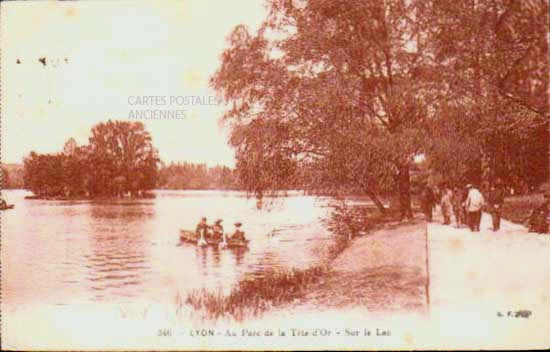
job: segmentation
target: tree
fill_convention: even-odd
[[[25,177],[24,175],[25,188],[29,189],[35,194],[41,197],[55,197],[64,195],[64,158],[62,154],[37,154],[31,151],[30,156],[24,159]]]
[[[510,185],[514,179],[522,179],[533,185],[548,179],[548,148],[550,132],[548,122],[549,77],[548,46],[548,2],[539,0],[515,1],[504,0],[486,1],[456,1],[444,0],[430,3],[425,12],[428,25],[429,48],[436,59],[440,79],[449,83],[449,96],[454,96],[451,117],[459,110],[462,119],[467,122],[463,127],[455,131],[455,141],[467,140],[474,146],[479,156],[479,177],[487,183],[497,178],[507,179]],[[456,151],[462,148],[456,144]],[[444,128],[443,123],[435,124]]]
[[[159,160],[156,151],[153,147],[151,137],[141,122],[111,121],[100,123],[92,128],[92,136],[89,140],[89,150],[91,162],[95,167],[91,171],[91,193],[101,195],[114,195],[119,193],[136,195],[142,191],[153,189],[156,183],[157,164]],[[122,179],[122,185],[117,181]]]
[[[73,156],[78,146],[75,140],[71,137],[65,144],[63,150],[63,154],[67,156]]]
[[[63,154],[64,158],[64,183],[67,196],[71,197],[74,196],[82,196],[88,193],[87,187],[89,180],[89,176],[91,172],[91,166],[89,162],[89,150],[87,146],[77,146],[75,142],[68,151],[66,143]]]
[[[211,80],[212,85],[220,94],[221,98],[232,106],[224,116],[232,128],[232,144],[237,150],[237,160],[245,160],[252,176],[256,171],[256,177],[244,180],[257,193],[267,188],[275,189],[280,186],[281,177],[291,179],[293,162],[301,168],[313,166],[323,171],[307,187],[314,188],[322,184],[335,188],[359,189],[371,197],[383,212],[383,207],[377,196],[378,192],[387,190],[396,182],[400,189],[402,213],[410,213],[409,182],[409,166],[412,157],[423,150],[424,128],[430,116],[430,106],[443,94],[441,84],[430,75],[431,57],[422,53],[420,33],[423,23],[417,20],[424,2],[403,0],[381,1],[338,0],[334,1],[317,0],[301,1],[269,0],[269,16],[254,37],[242,25],[235,28],[229,38],[229,48],[222,54],[222,65]],[[287,174],[277,173],[267,177],[261,172],[288,168]],[[238,137],[241,135],[257,136],[256,140]],[[238,163],[237,168],[242,175],[243,165]]]

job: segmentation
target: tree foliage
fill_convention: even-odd
[[[425,154],[434,170],[449,172],[454,180],[486,180],[505,175],[507,180],[528,174],[533,165],[546,164],[547,135],[543,132],[548,116],[548,66],[546,32],[548,6],[545,1],[530,0],[525,2],[504,0],[486,1],[344,0],[273,0],[266,2],[270,13],[257,33],[252,34],[243,26],[237,26],[228,37],[228,47],[221,56],[221,65],[210,82],[229,107],[223,117],[232,130],[231,143],[237,151],[237,170],[246,187],[257,194],[299,184],[304,188],[332,192],[363,192],[376,201],[378,193],[398,188],[401,195],[409,193],[409,168],[412,156]],[[534,172],[533,183],[547,176],[548,167],[545,173]],[[401,207],[409,207],[407,197]]]
[[[253,37],[243,26],[235,28],[229,38],[229,48],[222,54],[222,65],[210,82],[224,100],[232,105],[224,117],[233,126],[232,144],[237,148],[237,159],[247,161],[238,165],[238,170],[247,167],[246,175],[257,173],[257,177],[245,178],[245,183],[258,193],[266,189],[277,189],[284,180],[291,181],[298,167],[314,171],[307,188],[322,188],[326,191],[341,190],[361,190],[376,200],[376,192],[388,190],[400,169],[407,168],[412,157],[422,151],[423,131],[429,117],[428,109],[440,87],[429,78],[429,60],[419,54],[415,34],[420,30],[413,17],[417,10],[417,1],[311,1],[269,1],[270,13],[259,32]],[[265,171],[276,170],[270,179],[261,173]],[[238,138],[247,134],[250,138]]]
[[[548,179],[548,121],[549,73],[547,31],[548,25],[548,2],[539,0],[517,1],[502,0],[488,1],[456,1],[444,0],[430,3],[425,12],[431,20],[428,33],[430,50],[437,60],[439,75],[449,86],[448,95],[454,98],[438,107],[439,115],[431,129],[435,132],[430,151],[431,165],[440,171],[459,173],[453,179],[477,179],[487,184],[500,177],[509,185],[516,188],[539,184]]]
[[[62,153],[54,154],[38,154],[33,152],[24,160],[25,178],[25,187],[29,189],[39,197],[71,197],[88,196],[92,197],[105,196],[139,195],[146,191],[153,189],[156,184],[158,156],[152,144],[151,138],[141,122],[109,121],[105,123],[100,123],[93,127],[88,146],[78,146],[72,137],[65,145]]]

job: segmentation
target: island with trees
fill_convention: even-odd
[[[55,154],[40,154],[32,152],[24,160],[24,179],[25,187],[33,192],[36,198],[47,199],[65,199],[132,196],[137,197],[146,197],[151,195],[150,191],[155,188],[158,171],[158,165],[159,159],[156,150],[153,146],[151,137],[141,122],[109,121],[96,124],[92,129],[88,145],[78,146],[75,140],[71,138],[66,142],[62,152]]]
[[[2,166],[2,174],[5,184],[18,186],[4,188],[26,188],[35,194],[29,198],[40,199],[78,199],[124,197],[153,197],[152,189],[205,189],[234,190],[240,187],[236,171],[226,166],[208,167],[204,164],[182,163],[172,163],[166,165],[160,161],[157,150],[153,146],[151,137],[141,122],[109,121],[94,125],[88,145],[78,146],[74,139],[70,138],[65,144],[62,152],[54,154],[40,154],[32,152],[25,158],[24,165]],[[11,178],[8,170],[11,170]]]

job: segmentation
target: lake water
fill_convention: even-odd
[[[220,191],[156,191],[156,199],[136,200],[87,201],[58,201],[24,200],[29,191],[2,191],[7,202],[15,204],[15,209],[1,212],[2,240],[2,305],[13,310],[27,305],[76,307],[83,304],[122,304],[134,302],[170,302],[176,294],[184,295],[192,289],[203,288],[227,292],[239,280],[248,275],[260,275],[266,268],[306,268],[324,259],[327,247],[332,243],[332,236],[321,221],[329,212],[327,201],[297,194],[277,200],[266,209],[258,210],[254,199],[248,199],[242,192]],[[251,241],[248,250],[201,248],[188,244],[179,244],[179,229],[193,229],[201,216],[206,216],[209,223],[221,217],[226,231],[232,231],[235,220],[243,222],[243,229]]]

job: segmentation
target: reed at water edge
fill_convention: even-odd
[[[327,269],[319,266],[306,269],[272,270],[266,272],[260,277],[250,279],[246,278],[238,282],[228,295],[224,295],[221,291],[211,292],[204,289],[194,290],[188,294],[185,303],[190,305],[197,311],[202,311],[207,318],[214,319],[226,316],[230,316],[237,320],[241,320],[247,316],[256,316],[274,306],[291,302],[304,296],[309,285],[318,282]]]

